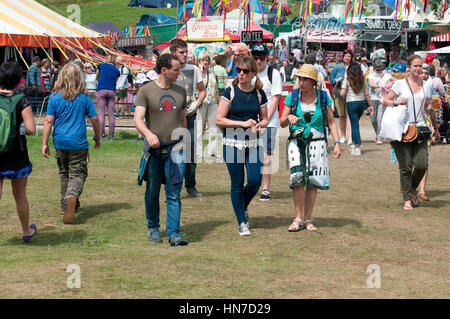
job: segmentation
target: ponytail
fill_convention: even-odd
[[[256,75],[256,79],[255,88],[257,89],[261,89],[263,88],[263,84],[260,78]]]

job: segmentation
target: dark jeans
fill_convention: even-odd
[[[364,110],[366,106],[366,100],[362,101],[347,102],[347,112],[350,120],[352,133],[352,140],[355,145],[361,145],[361,139],[359,127],[359,121],[364,112]]]
[[[261,173],[263,164],[261,160],[260,148],[247,148],[239,151],[237,148],[224,145],[223,150],[224,157],[231,180],[231,199],[233,208],[239,225],[243,222],[247,222],[245,212],[249,204],[260,188],[262,177]],[[244,188],[245,176],[244,167],[247,172],[247,184]]]
[[[196,151],[196,147],[195,143],[196,139],[195,125],[196,115],[192,115],[194,116],[187,117],[187,127],[189,132],[188,141],[186,141],[186,148],[190,148],[190,155],[188,150],[186,150],[185,178],[185,188],[195,187],[196,183],[195,175],[196,173],[196,161],[195,157]]]
[[[40,106],[40,102],[39,104],[40,99],[39,94],[39,90],[37,89],[33,89],[29,88],[31,89],[27,89],[26,94],[30,101],[31,106],[33,114],[38,112],[38,106]],[[42,101],[41,102],[42,104]]]
[[[428,167],[428,161],[427,142],[418,143],[417,140],[412,142],[407,143],[395,141],[391,143],[394,148],[399,165],[400,175],[400,182],[404,201],[410,200],[412,191],[416,190],[422,179]]]
[[[160,156],[151,156],[148,165],[148,178],[145,195],[145,204],[147,223],[148,228],[160,228],[160,192],[163,176],[170,177],[169,169],[171,160],[168,154],[160,154]],[[182,186],[182,182],[175,185],[171,183],[170,178],[166,178],[165,190],[167,207],[166,232],[167,236],[170,237],[180,232],[180,223],[181,205],[180,194]],[[172,157],[177,160],[177,165],[181,175],[182,176],[184,172],[183,151],[173,152]]]

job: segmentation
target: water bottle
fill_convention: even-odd
[[[24,122],[22,122],[20,126],[20,135],[25,135],[26,133],[26,128]]]

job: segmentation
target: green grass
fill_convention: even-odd
[[[176,8],[150,8],[128,7],[129,0],[75,0],[38,0],[38,2],[42,4],[64,16],[69,16],[73,12],[67,12],[67,7],[72,4],[79,4],[81,11],[81,25],[87,25],[91,22],[112,21],[118,28],[123,29],[124,26],[136,25],[136,24],[141,16],[146,13],[162,13],[171,16],[176,16],[177,12]]]
[[[410,212],[403,211],[399,187],[398,166],[389,162],[389,144],[375,145],[369,122],[365,115],[361,122],[369,134],[363,135],[363,156],[351,157],[345,144],[342,159],[330,159],[331,177],[331,191],[319,191],[312,217],[319,233],[304,232],[290,233],[286,231],[294,216],[291,190],[288,186],[289,177],[284,165],[284,144],[280,146],[279,170],[272,178],[272,201],[264,203],[255,198],[249,207],[252,236],[245,238],[239,236],[230,198],[230,180],[224,163],[199,164],[197,168],[197,188],[205,197],[198,199],[191,198],[182,190],[181,228],[190,244],[184,247],[170,247],[165,236],[166,213],[161,192],[161,227],[164,243],[155,245],[149,244],[147,239],[143,188],[136,184],[142,142],[131,140],[137,135],[132,131],[118,132],[118,140],[102,143],[100,150],[93,150],[91,141],[89,173],[81,199],[82,206],[76,216],[75,225],[64,225],[59,214],[59,181],[53,148],[51,160],[44,159],[41,154],[41,137],[28,137],[29,154],[34,167],[29,179],[27,191],[31,209],[31,222],[38,224],[39,232],[30,244],[22,244],[19,223],[9,181],[5,181],[0,209],[0,298],[449,298],[449,242],[448,238],[450,203],[448,199],[450,194],[448,162],[450,145],[433,146],[430,157],[430,172],[427,189],[431,200]],[[381,289],[368,289],[366,269],[371,263],[381,266]],[[71,263],[81,266],[81,289],[67,289],[67,268]]]

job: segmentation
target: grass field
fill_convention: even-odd
[[[273,201],[262,203],[256,197],[249,207],[252,236],[244,238],[239,237],[229,192],[230,183],[225,163],[199,164],[197,170],[198,190],[205,195],[199,199],[189,198],[183,189],[181,225],[190,245],[183,247],[170,247],[165,236],[163,243],[155,245],[148,242],[144,209],[144,188],[136,185],[141,148],[140,142],[128,140],[130,133],[121,136],[127,139],[104,142],[99,150],[91,150],[89,174],[81,200],[82,206],[76,216],[76,225],[64,225],[59,214],[59,182],[55,159],[46,160],[40,154],[41,137],[28,137],[29,152],[34,168],[28,184],[28,196],[31,208],[31,222],[38,224],[39,232],[30,245],[22,244],[20,227],[9,182],[5,181],[3,198],[0,202],[0,298],[450,298],[449,253],[450,172],[448,168],[450,144],[433,146],[430,159],[430,173],[427,190],[431,200],[410,212],[403,212],[397,165],[389,162],[389,144],[375,145],[368,119],[363,116],[363,155],[359,157],[350,156],[346,145],[342,159],[330,159],[332,179],[331,191],[319,191],[312,218],[320,232],[313,233],[303,230],[297,233],[288,233],[287,228],[294,216],[288,173],[284,165],[284,144],[280,147],[279,170],[273,177],[272,187]],[[68,289],[66,282],[69,275],[66,270],[70,264],[79,265],[81,270],[81,289]],[[366,284],[369,273],[365,273],[370,264],[379,265],[381,272],[381,288],[369,289]],[[162,202],[161,229],[165,230],[165,206]]]

